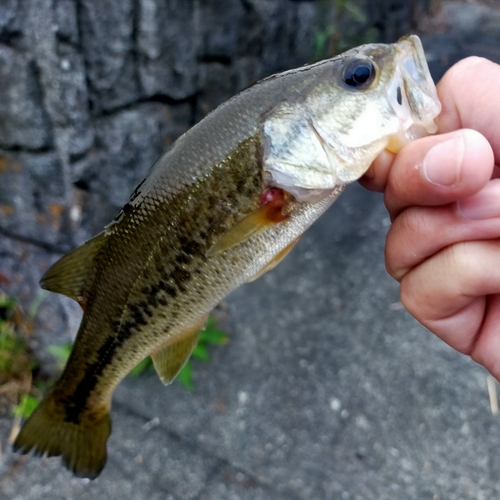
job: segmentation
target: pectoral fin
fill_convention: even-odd
[[[204,317],[202,322],[172,339],[159,349],[151,354],[154,366],[162,383],[166,385],[171,383],[186,363],[198,341],[200,333],[206,323],[207,317]]]
[[[284,204],[284,200],[283,193],[281,192],[270,201],[261,206],[240,221],[226,233],[209,249],[206,255],[209,256],[222,252],[246,241],[250,238],[262,232],[272,226],[287,219],[289,215],[284,215],[282,211]]]
[[[247,282],[251,282],[257,279],[267,272],[273,269],[290,253],[297,243],[299,241],[300,237],[299,237],[286,247],[280,252],[260,271]]]

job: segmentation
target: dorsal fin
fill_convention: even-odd
[[[170,340],[156,351],[151,354],[154,366],[162,382],[166,385],[171,383],[186,363],[198,341],[201,329],[202,331],[208,317],[203,317],[202,321],[193,327],[183,332]]]
[[[106,240],[107,234],[103,232],[67,254],[49,268],[40,281],[41,287],[50,291],[68,296],[81,304],[82,296],[82,292],[86,282],[89,271],[93,265],[94,258],[102,247]]]

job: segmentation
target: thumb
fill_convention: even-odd
[[[494,161],[492,149],[486,138],[476,131],[464,129],[437,136],[429,137],[414,142],[403,148],[395,158],[388,172],[385,194],[385,204],[393,220],[407,206],[435,206],[448,204],[475,194],[485,186],[492,176]]]

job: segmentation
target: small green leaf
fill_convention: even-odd
[[[151,369],[153,365],[151,357],[148,356],[148,357],[143,360],[134,368],[130,371],[129,375],[133,377],[137,377],[138,376],[146,371]]]
[[[347,0],[336,0],[336,7],[339,12],[341,12],[345,10],[346,8]]]
[[[9,320],[14,312],[16,304],[16,301],[0,292],[0,320]]]
[[[198,343],[217,344],[225,344],[228,339],[227,335],[221,330],[215,327],[215,318],[211,315],[208,320],[204,330],[200,334]]]
[[[193,391],[194,387],[192,379],[192,366],[189,360],[184,366],[177,376],[177,380],[180,382],[183,387],[189,391]]]
[[[18,417],[27,418],[31,415],[38,405],[40,401],[36,398],[32,396],[26,394],[21,396],[19,403],[13,408],[14,415]]]
[[[36,389],[42,393],[46,392],[47,388],[47,382],[43,380],[35,380],[33,384],[33,385]]]
[[[28,314],[30,318],[34,319],[36,315],[40,306],[47,297],[49,293],[47,290],[41,290],[37,295],[30,306],[28,310]]]
[[[68,342],[59,346],[55,345],[49,345],[47,348],[47,352],[49,352],[56,360],[57,367],[61,370],[64,369],[71,352],[72,347],[72,343]]]
[[[330,35],[328,31],[321,31],[316,33],[314,41],[314,59],[319,60],[325,57],[325,48],[326,42]]]
[[[211,329],[215,327],[215,317],[213,316],[209,316],[206,322],[205,327],[204,329],[207,330]]]
[[[227,343],[228,339],[227,335],[223,331],[216,329],[204,332],[201,332],[199,341],[200,343],[221,345]]]
[[[210,358],[209,357],[206,347],[202,345],[198,344],[193,350],[192,352],[192,356],[194,357],[208,362]]]
[[[365,24],[367,23],[367,19],[365,14],[362,9],[358,6],[352,3],[348,2],[345,6],[345,10],[349,13],[354,21],[360,23]]]

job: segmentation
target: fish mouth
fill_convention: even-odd
[[[401,38],[395,45],[396,51],[395,72],[387,87],[387,99],[393,111],[400,121],[400,130],[394,135],[389,137],[389,142],[386,148],[390,151],[396,153],[406,144],[412,140],[437,132],[437,127],[434,121],[441,111],[441,105],[438,98],[435,86],[429,71],[421,41],[415,34]]]

